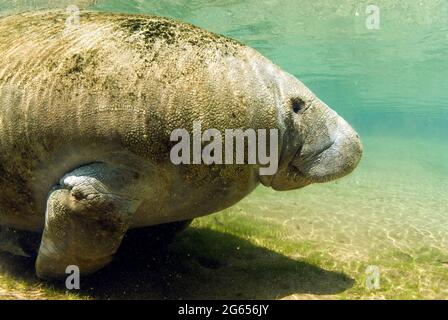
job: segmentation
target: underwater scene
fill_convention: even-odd
[[[222,211],[196,219],[165,248],[148,248],[124,242],[113,262],[105,268],[81,281],[81,290],[67,290],[64,284],[42,281],[35,275],[33,259],[0,252],[0,299],[349,299],[448,299],[448,2],[444,0],[377,0],[371,1],[349,0],[212,0],[52,1],[0,0],[0,16],[41,9],[65,8],[75,4],[80,10],[81,24],[84,10],[157,15],[183,21],[236,40],[254,49],[302,82],[317,96],[346,120],[359,134],[363,147],[363,156],[357,168],[350,174],[338,180],[310,185],[298,190],[276,191],[261,185],[238,203]]]

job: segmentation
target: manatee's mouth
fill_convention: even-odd
[[[260,180],[263,185],[267,187],[271,187],[276,190],[283,190],[296,189],[313,183],[307,179],[305,173],[298,168],[294,164],[294,160],[300,157],[302,150],[302,146],[298,147],[296,152],[289,156],[286,161],[282,161],[284,164],[280,166],[279,171],[275,175],[269,176],[261,176]]]
[[[337,139],[330,139],[311,152],[302,146],[290,157],[284,167],[275,174],[271,179],[267,180],[261,181],[264,185],[280,191],[285,190],[289,190],[301,188],[314,183],[325,183],[342,177],[352,172],[359,162],[362,154],[362,146],[356,133],[354,133]]]
[[[261,181],[264,186],[270,187],[278,191],[297,189],[301,188],[313,183],[310,179],[308,179],[304,173],[298,168],[292,165],[288,165],[285,169],[281,171],[267,179],[265,178],[261,178]]]
[[[293,181],[294,182],[304,181],[308,180],[306,174],[300,170],[301,169],[297,167],[292,164],[288,166],[288,170],[287,177]],[[312,183],[311,181],[308,183]]]
[[[319,164],[323,157],[324,153],[335,145],[335,141],[329,141],[319,149],[313,153],[308,155],[303,155],[302,152],[303,148],[301,146],[293,158],[288,166],[288,171],[291,171],[290,175],[294,181],[301,180],[308,180],[312,183],[321,183],[330,181],[338,177],[333,178],[327,175],[321,176],[314,176],[310,174],[313,167]]]
[[[303,147],[300,147],[288,165],[286,171],[286,177],[289,181],[297,187],[295,188],[300,188],[308,185],[314,183],[326,182],[333,179],[326,177],[311,177],[309,173],[309,168],[320,161],[320,158],[323,153],[330,148],[331,148],[334,143],[335,142],[331,142],[323,147],[312,155],[304,156],[302,154]]]

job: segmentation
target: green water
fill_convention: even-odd
[[[281,193],[261,188],[225,214],[238,214],[252,217],[263,223],[281,225],[288,229],[287,236],[310,244],[334,263],[336,269],[341,268],[356,277],[356,272],[364,273],[351,265],[377,264],[384,272],[392,292],[397,292],[411,282],[414,292],[407,297],[448,297],[448,202],[448,147],[448,2],[444,0],[415,1],[411,0],[375,0],[380,10],[380,30],[370,30],[365,27],[367,1],[348,0],[329,1],[313,0],[250,0],[244,1],[218,0],[106,1],[81,1],[80,6],[96,10],[154,14],[176,18],[234,38],[256,49],[302,81],[330,106],[345,118],[360,133],[366,151],[359,167],[352,175],[339,181],[322,185],[313,185],[302,190]],[[20,11],[21,8],[11,6],[11,1],[0,1],[2,12]],[[393,273],[405,273],[407,280]],[[45,1],[37,1],[39,6],[46,6]]]

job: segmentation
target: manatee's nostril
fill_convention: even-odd
[[[291,98],[292,108],[294,112],[294,113],[298,113],[301,109],[302,110],[305,105],[305,103],[302,99],[298,98],[293,98],[292,100]]]

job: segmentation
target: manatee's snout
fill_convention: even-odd
[[[288,190],[300,188],[313,183],[321,183],[340,178],[352,172],[358,164],[361,158],[363,150],[359,136],[351,126],[341,117],[324,103],[309,93],[304,97],[292,99],[303,101],[301,110],[293,113],[293,128],[288,134],[286,153],[283,157],[284,162],[281,166],[281,170],[272,178],[269,185],[276,190]]]
[[[353,128],[341,117],[327,106],[322,106],[317,106],[315,110],[309,110],[310,113],[317,113],[308,115],[308,120],[316,119],[310,124],[303,124],[307,129],[303,131],[302,146],[291,162],[292,170],[297,170],[300,176],[311,183],[317,183],[330,181],[344,176],[352,172],[358,164],[362,155],[362,145],[359,136]]]

